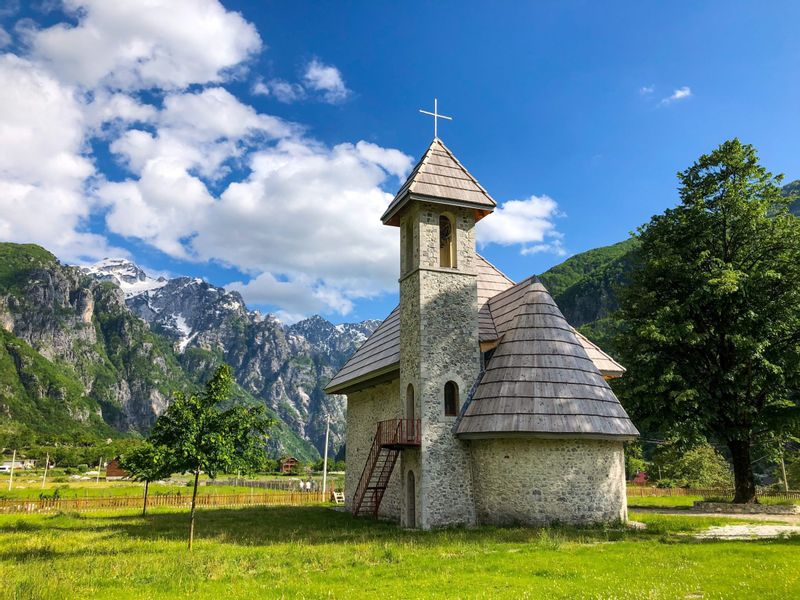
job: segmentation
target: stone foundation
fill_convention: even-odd
[[[715,502],[695,501],[691,510],[698,512],[737,514],[759,514],[788,515],[800,514],[800,506],[796,505],[772,505],[750,504],[736,504],[724,502]]]
[[[558,522],[574,524],[609,523],[627,520],[626,489],[623,446],[621,442],[590,440],[555,440],[530,438],[474,440],[470,441],[473,470],[473,480],[477,521],[481,524],[513,524],[536,525]]]

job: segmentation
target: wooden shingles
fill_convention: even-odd
[[[531,340],[515,339],[504,339],[505,349],[509,356],[508,360],[509,366],[524,367],[555,367],[561,361],[568,366],[576,367],[580,361],[591,361],[606,377],[618,377],[624,373],[624,368],[589,340],[569,326],[576,339],[562,332],[550,337],[544,332],[524,334],[537,338],[535,351],[531,352]],[[492,342],[507,334],[513,328],[515,319],[524,306],[527,293],[533,279],[528,279],[517,285],[480,255],[476,255],[479,341]],[[387,368],[399,365],[400,332],[399,323],[399,311],[396,307],[382,324],[354,354],[330,382],[326,389],[333,394],[351,382],[366,378],[371,373],[383,373]],[[576,357],[574,352],[564,348],[564,344],[581,345],[586,353],[585,357]],[[555,304],[546,303],[538,307],[541,311],[560,315]]]
[[[431,144],[396,195],[381,218],[385,224],[398,225],[397,213],[404,204],[410,200],[412,195],[421,198],[433,198],[463,206],[476,207],[482,215],[492,211],[496,204],[489,194],[463,166],[437,137]]]
[[[550,295],[538,279],[534,277],[492,298],[488,304],[498,333],[502,338],[471,400],[460,417],[455,431],[462,437],[503,437],[508,435],[575,436],[611,437],[625,439],[635,437],[638,433],[574,330],[566,321]]]
[[[383,322],[358,349],[328,384],[324,390],[328,393],[335,393],[350,383],[363,378],[371,373],[377,373],[399,364],[400,352],[400,330],[399,307],[396,307]]]

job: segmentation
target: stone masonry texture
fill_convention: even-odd
[[[536,525],[557,522],[577,524],[625,521],[627,517],[623,446],[621,442],[577,439],[555,440],[528,438],[471,440],[477,519],[480,524],[529,524]]]
[[[421,418],[422,436],[420,449],[403,449],[380,508],[380,516],[400,521],[403,526],[429,528],[454,525],[576,523],[614,522],[627,519],[623,447],[621,442],[581,439],[503,438],[460,440],[451,431],[457,417],[444,415],[444,385],[450,380],[457,384],[461,406],[480,372],[480,351],[478,339],[474,215],[470,210],[412,201],[401,216],[400,339],[400,378],[348,394],[346,502],[349,509],[379,421],[394,418]],[[455,268],[439,267],[439,217],[443,212],[453,220],[457,251]],[[409,472],[413,475],[415,495],[408,493]],[[413,390],[413,402],[408,401],[409,385]]]

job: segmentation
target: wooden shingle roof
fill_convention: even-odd
[[[528,279],[516,285],[505,275],[480,255],[476,255],[479,338],[479,342],[493,342],[505,334],[525,299],[527,290],[533,278]],[[396,307],[385,320],[353,355],[325,388],[326,393],[342,393],[363,383],[399,370],[400,346],[399,307]],[[575,334],[590,358],[606,377],[618,377],[626,370],[589,340],[573,329]]]
[[[463,166],[439,139],[435,138],[413,170],[381,218],[383,223],[389,225],[399,225],[398,213],[407,202],[413,200],[433,200],[437,202],[476,209],[476,221],[493,210],[496,204],[489,194]]]
[[[399,307],[396,307],[382,323],[356,351],[328,384],[325,389],[326,393],[338,393],[365,380],[371,380],[378,377],[398,370],[400,357],[400,330]]]
[[[634,438],[638,432],[601,373],[541,282],[533,277],[491,299],[489,305],[497,331],[502,337],[471,399],[465,407],[455,429],[456,434],[466,438],[499,437],[522,435],[553,437]]]

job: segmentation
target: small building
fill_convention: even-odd
[[[107,464],[106,469],[106,480],[117,480],[126,479],[130,477],[130,473],[125,470],[120,466],[120,462],[119,457],[116,457]]]
[[[2,463],[0,463],[0,472],[10,472],[13,464],[13,470],[25,470],[34,469],[36,464],[36,459],[17,458],[16,460],[8,459],[3,459]]]
[[[486,524],[598,523],[624,521],[627,517],[624,444],[639,434],[606,380],[623,375],[625,369],[568,323],[548,291],[536,275],[515,283],[476,252],[475,224],[495,211],[495,202],[439,139],[435,138],[381,218],[385,225],[399,228],[400,303],[328,383],[326,393],[347,395],[346,505],[353,513],[393,518],[408,527],[430,528],[444,526]]]
[[[295,472],[299,463],[298,459],[290,456],[290,457],[281,458],[280,463],[279,472],[285,474],[289,474]]]

